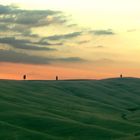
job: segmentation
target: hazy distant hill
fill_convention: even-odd
[[[96,81],[37,81],[15,81],[1,80],[0,83],[0,140],[140,140],[140,79],[128,78],[123,79],[111,79]]]

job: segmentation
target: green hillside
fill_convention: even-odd
[[[140,140],[140,79],[128,78],[122,79],[114,79],[99,80],[68,81],[16,81],[0,80],[0,140]]]

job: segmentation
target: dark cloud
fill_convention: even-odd
[[[44,47],[39,47],[34,45],[40,45],[47,46],[52,45],[64,45],[61,43],[50,43],[43,38],[42,38],[37,34],[33,34],[31,29],[37,27],[47,26],[51,24],[58,24],[63,25],[63,23],[67,22],[66,18],[61,11],[45,10],[26,10],[20,9],[16,7],[12,6],[6,6],[0,5],[0,32],[5,32],[5,34],[11,32],[14,34],[9,38],[4,37],[4,36],[0,38],[0,43],[6,43],[14,47],[15,48],[24,49],[43,50],[51,50],[51,49]],[[12,36],[19,36],[19,35],[24,37],[41,38],[39,42],[37,42],[34,44],[33,45],[31,41],[30,42],[26,40],[26,41],[14,39]],[[66,38],[74,36],[79,33],[74,33],[72,34],[66,35]],[[57,36],[60,38],[62,38],[63,37]],[[50,39],[51,41],[51,36]]]
[[[14,37],[4,37],[0,38],[0,43],[10,44],[8,45],[12,44],[10,45],[14,44],[25,43],[30,43],[30,41],[28,40],[23,40],[17,39]]]
[[[53,13],[53,12],[51,13],[50,11],[46,11],[49,13],[44,12],[46,13],[45,15],[42,11],[42,13],[39,12],[38,14],[37,10],[35,13],[35,11],[29,12],[26,11],[25,13],[21,13],[21,14],[16,16],[14,21],[12,22],[17,22],[15,23],[25,25],[33,27],[41,26],[45,26],[51,24],[59,23],[60,24],[65,22],[64,20],[60,20],[62,19],[55,16],[52,16],[52,19],[49,19],[49,16],[57,13]]]
[[[25,30],[22,34],[22,36],[26,37],[39,38],[41,37],[37,34],[33,34],[30,30]]]
[[[16,10],[12,10],[16,7],[12,6],[6,6],[0,5],[0,14],[5,14],[14,13],[12,12]]]
[[[38,51],[54,51],[57,49],[45,47],[41,47],[31,44],[33,45],[28,44],[30,45],[26,44],[13,44],[13,47],[19,49],[29,50]]]
[[[17,39],[14,37],[6,37],[8,38],[4,37],[6,38],[0,38],[0,43],[3,44],[7,44],[13,47],[14,48],[18,49],[31,50],[35,50],[33,51],[37,50],[40,51],[38,50],[42,51],[40,50],[44,51],[42,50],[52,51],[56,49],[45,47],[41,47],[36,45],[32,42],[28,40],[18,39]],[[49,44],[47,45],[52,45],[50,44]],[[40,45],[39,42],[38,44]]]
[[[49,43],[46,38],[41,39],[38,43],[37,41],[37,44],[44,45],[55,45],[60,46],[64,44],[62,43]]]
[[[71,62],[83,62],[87,61],[78,57],[69,57],[67,58],[59,58],[58,61]]]
[[[53,58],[45,57],[30,55],[23,53],[16,52],[12,50],[0,50],[0,62],[9,62],[16,63],[31,64],[50,64],[59,62],[64,63],[68,63],[73,62],[71,63],[78,62],[83,62],[86,61],[78,57],[74,57],[62,58]]]
[[[77,24],[68,24],[67,27],[77,27]]]
[[[93,34],[98,36],[103,35],[115,35],[115,33],[110,29],[106,30],[98,30],[90,31],[90,33],[94,33]]]
[[[20,53],[10,50],[0,50],[0,61],[3,62],[11,62],[16,63],[31,64],[49,64],[49,60],[39,57],[35,56],[31,56],[24,53]]]
[[[0,31],[6,31],[7,30],[7,26],[5,24],[1,24],[0,22]]]
[[[82,33],[83,32],[75,32],[67,34],[59,35],[50,36],[44,39],[53,40],[57,40],[68,39],[80,36]]]
[[[26,10],[20,9],[16,7],[12,6],[6,6],[0,5],[0,24],[4,24],[8,26],[5,29],[5,27],[2,29],[19,32],[21,33],[25,31],[30,31],[31,28],[35,27],[39,27],[46,26],[52,24],[62,24],[68,21],[65,18],[65,17],[62,12],[58,11],[48,10]]]
[[[73,24],[70,24],[65,16],[63,12],[59,11],[47,10],[26,10],[13,6],[6,6],[0,5],[0,33],[1,35],[0,40],[0,44],[2,48],[3,44],[9,45],[11,50],[3,50],[6,48],[3,48],[0,52],[0,62],[11,62],[15,63],[36,64],[40,64],[63,63],[67,63],[74,62],[72,63],[80,62],[84,62],[86,61],[78,57],[58,57],[54,55],[56,57],[43,57],[34,55],[31,55],[28,51],[32,51],[33,54],[38,54],[34,51],[60,51],[54,48],[57,46],[63,46],[64,44],[63,40],[69,40],[76,37],[80,36],[83,32],[76,32],[65,34],[55,35],[47,37],[42,37],[37,34],[35,34],[32,32],[35,28],[42,27],[52,25],[55,27],[56,24],[70,28],[77,25]]]

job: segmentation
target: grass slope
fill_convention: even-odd
[[[3,140],[139,140],[140,138],[140,79],[128,78],[122,79],[111,79],[95,81],[36,81],[16,81],[0,80],[0,139]]]

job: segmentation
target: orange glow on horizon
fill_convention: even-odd
[[[107,68],[94,68],[94,70],[77,69],[62,67],[55,66],[41,65],[33,65],[10,63],[1,63],[0,75],[0,79],[9,79],[22,80],[22,76],[25,74],[27,75],[27,79],[30,80],[55,80],[55,76],[59,76],[60,79],[99,79],[115,77],[119,77],[119,76],[121,73],[125,75],[123,76],[130,77],[139,77],[139,70],[134,69],[130,68],[131,69]]]

